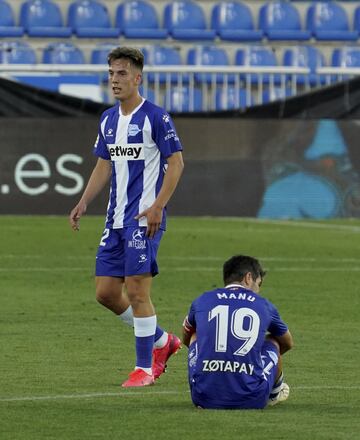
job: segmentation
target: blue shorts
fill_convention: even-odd
[[[102,236],[96,257],[96,276],[124,277],[149,273],[155,276],[159,272],[156,260],[157,253],[163,231],[159,230],[152,239],[146,237],[146,227],[127,227],[119,229],[105,229]]]
[[[277,374],[278,359],[279,355],[277,347],[271,341],[265,341],[262,347],[261,355],[263,366],[263,377],[259,380],[260,384],[261,394],[254,399],[248,406],[243,402],[238,404],[235,400],[232,405],[224,404],[220,401],[221,397],[218,396],[210,401],[202,401],[195,391],[194,382],[194,375],[196,375],[196,369],[198,354],[198,347],[195,340],[189,347],[188,356],[188,373],[191,396],[194,404],[203,408],[225,409],[248,408],[260,409],[265,407],[276,380]]]

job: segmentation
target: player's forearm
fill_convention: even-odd
[[[280,346],[280,353],[281,355],[285,353],[290,350],[293,346],[294,344],[292,336],[289,330],[285,334],[279,337],[275,337],[275,338],[278,342]]]
[[[87,207],[92,201],[100,192],[108,181],[111,173],[111,169],[110,164],[103,160],[97,163],[90,177],[86,187],[82,196],[80,202],[84,203]]]
[[[174,192],[177,186],[183,171],[184,165],[181,154],[175,153],[174,158],[172,155],[168,162],[168,166],[163,182],[162,186],[154,203],[154,205],[160,208],[164,208],[167,204]]]

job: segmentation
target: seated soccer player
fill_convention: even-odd
[[[219,409],[261,409],[269,405],[274,405],[287,399],[289,394],[289,386],[283,381],[282,362],[282,355],[293,347],[293,340],[286,324],[282,321],[276,308],[271,302],[258,294],[265,274],[258,260],[250,256],[237,255],[226,261],[223,267],[223,276],[225,287],[206,292],[193,301],[183,325],[183,343],[189,347],[188,360],[189,384],[193,403],[200,408]]]

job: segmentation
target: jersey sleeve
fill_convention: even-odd
[[[170,116],[165,112],[159,112],[154,116],[152,131],[153,139],[163,156],[166,158],[179,151],[182,151],[182,146],[180,142],[179,138],[176,132],[175,126]]]
[[[288,328],[288,327],[285,323],[281,318],[278,311],[274,305],[269,302],[268,303],[270,309],[271,319],[271,321],[268,330],[272,335],[277,336],[281,336],[287,332]]]
[[[105,160],[111,160],[109,152],[107,148],[107,146],[102,130],[103,126],[105,122],[101,121],[99,126],[98,133],[94,146],[93,150],[93,154],[96,156],[101,158]]]
[[[183,324],[183,328],[186,333],[190,335],[192,335],[196,330],[195,314],[194,305],[192,304],[189,311],[188,315],[185,318]]]

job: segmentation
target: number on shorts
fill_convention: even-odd
[[[257,340],[260,328],[260,319],[258,314],[252,309],[244,307],[244,308],[237,309],[232,313],[230,323],[230,330],[233,336],[243,342],[241,346],[234,352],[234,355],[245,356],[253,347]],[[216,326],[215,349],[216,352],[227,352],[227,343],[229,324],[229,306],[225,305],[218,305],[210,311],[208,321],[216,318]],[[244,323],[246,318],[248,321],[248,328],[245,328]]]
[[[109,236],[110,232],[110,229],[109,228],[105,228],[102,236],[100,242],[100,246],[106,246],[106,240]]]

